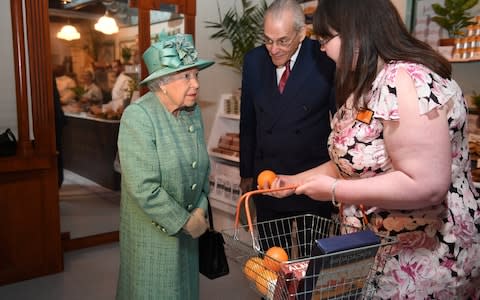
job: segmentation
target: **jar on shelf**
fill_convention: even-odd
[[[465,49],[461,48],[454,48],[452,55],[452,57],[454,60],[458,60],[462,59],[464,55]]]

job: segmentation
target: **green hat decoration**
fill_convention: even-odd
[[[168,75],[192,68],[197,68],[200,70],[211,66],[215,62],[199,59],[198,54],[193,44],[193,37],[189,34],[178,34],[161,38],[162,40],[151,45],[143,54],[143,59],[150,74],[139,84],[144,84],[152,80]]]

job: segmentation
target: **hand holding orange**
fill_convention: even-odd
[[[277,176],[274,171],[268,170],[264,170],[258,175],[257,179],[257,183],[259,188],[262,189],[265,187],[266,187],[270,188],[274,180],[275,180]]]

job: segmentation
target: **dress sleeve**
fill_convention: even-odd
[[[389,65],[375,82],[372,91],[372,96],[370,101],[368,107],[375,112],[375,117],[387,120],[399,120],[396,78],[399,70],[403,68],[410,76],[414,82],[418,98],[417,98],[420,114],[425,114],[445,104],[460,91],[458,86],[454,81],[440,77],[440,76],[422,65],[415,64],[403,63],[397,64]]]

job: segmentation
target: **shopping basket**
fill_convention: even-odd
[[[264,299],[284,300],[303,299],[307,300],[340,299],[369,299],[375,291],[377,278],[382,272],[385,262],[388,258],[391,246],[396,242],[395,237],[379,237],[379,243],[328,254],[320,254],[316,245],[317,240],[363,231],[364,228],[358,228],[343,224],[337,220],[332,220],[309,214],[273,220],[265,222],[252,223],[249,212],[248,199],[251,195],[269,192],[273,190],[257,190],[246,194],[240,198],[237,204],[236,222],[234,228],[222,230],[228,256],[240,265],[245,276],[249,280],[251,288],[258,292]],[[288,261],[281,262],[266,254],[267,250],[275,246],[281,246],[287,253],[289,257]],[[239,207],[244,204],[249,225],[239,226]],[[268,268],[263,264],[267,258],[278,263],[279,268]]]

